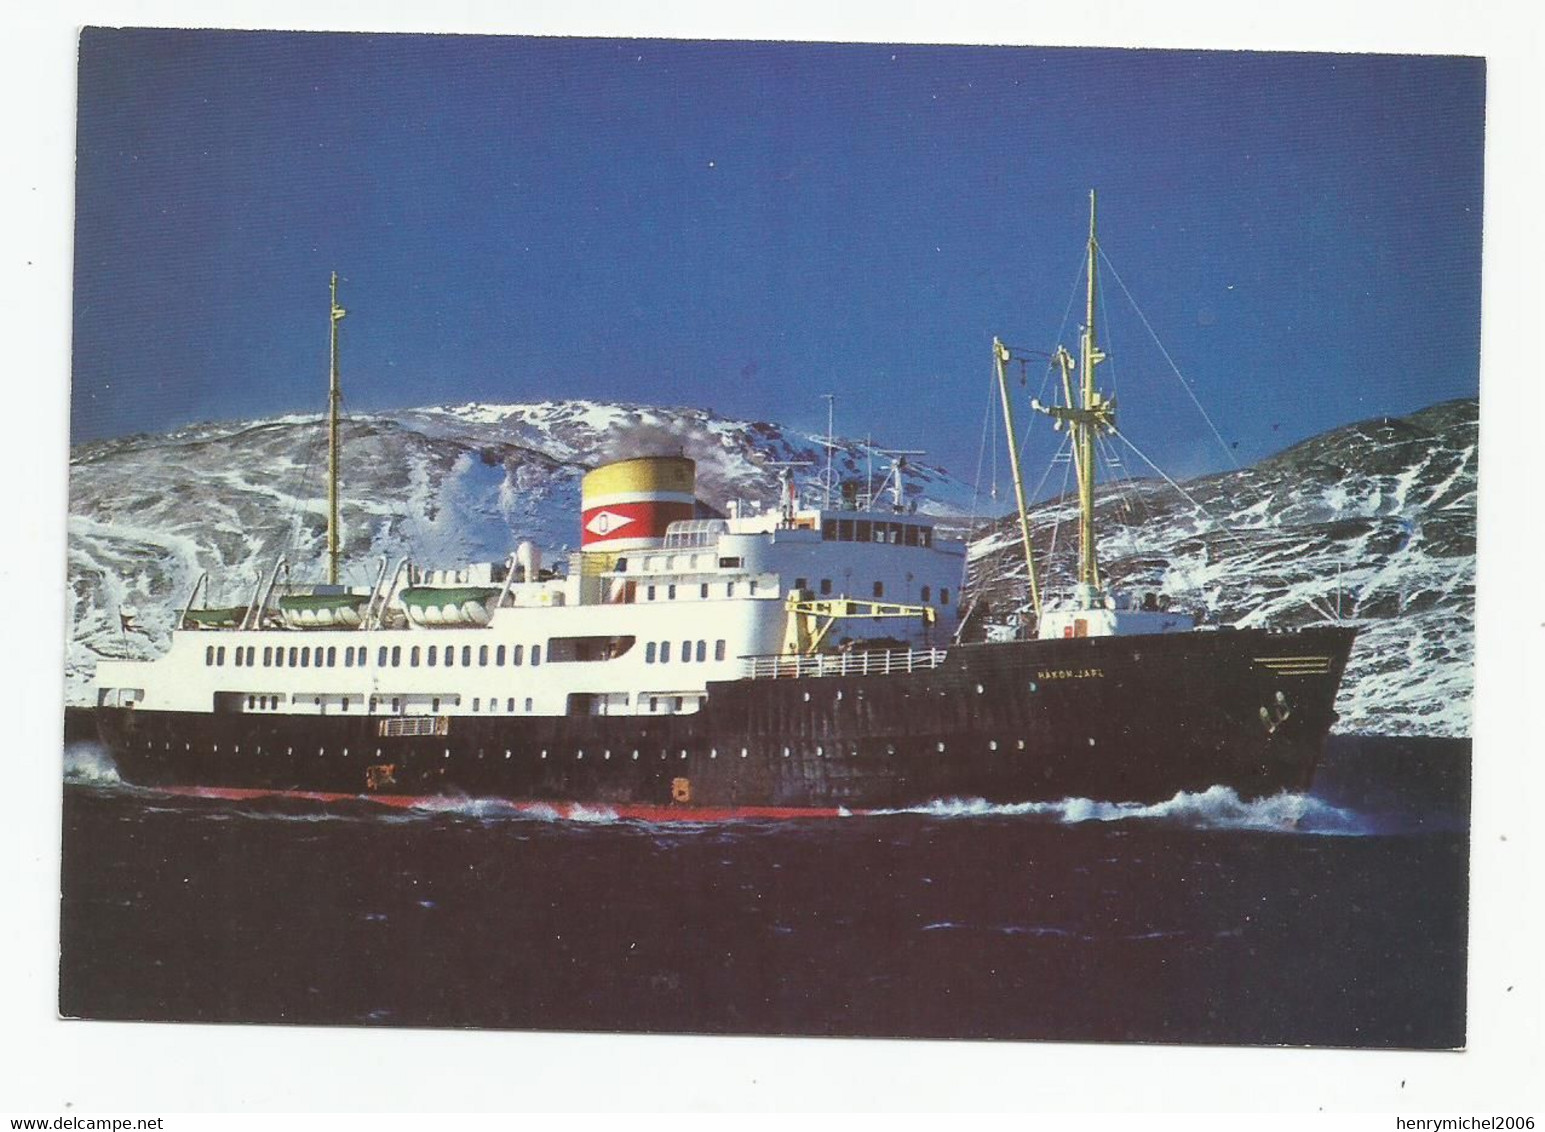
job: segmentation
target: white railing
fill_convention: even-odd
[[[806,656],[784,655],[751,656],[742,658],[744,678],[757,679],[796,678],[853,675],[882,675],[937,668],[947,656],[947,650],[864,651]]]

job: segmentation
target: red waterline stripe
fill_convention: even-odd
[[[455,797],[444,795],[379,795],[241,788],[167,786],[157,788],[160,792],[173,795],[230,801],[281,798],[325,803],[360,802],[403,809],[420,808],[453,811],[463,806],[492,801],[520,813],[547,815],[554,814],[563,819],[585,819],[603,816],[659,822],[678,821],[707,822],[743,819],[791,819],[863,816],[871,811],[834,808],[753,806],[705,807],[594,802],[513,800],[495,796],[475,797]]]

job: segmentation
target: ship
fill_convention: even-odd
[[[294,583],[282,557],[241,606],[211,606],[207,574],[193,586],[164,655],[150,660],[101,659],[96,675],[96,728],[126,783],[223,799],[278,794],[411,805],[442,799],[494,799],[517,808],[566,815],[596,811],[645,819],[848,815],[968,800],[997,804],[1072,798],[1148,803],[1224,785],[1245,799],[1308,788],[1320,761],[1356,628],[1334,621],[1295,628],[1231,627],[1113,587],[1100,571],[1094,504],[1096,438],[1115,429],[1115,402],[1097,388],[1095,195],[1090,193],[1086,315],[1076,357],[1060,346],[1061,401],[1030,406],[1069,433],[1080,506],[1077,582],[1068,593],[1042,600],[1007,379],[1010,348],[992,341],[1031,603],[1020,630],[967,643],[961,595],[967,544],[906,503],[899,458],[881,491],[801,495],[790,467],[780,467],[777,506],[716,513],[697,498],[694,462],[682,453],[642,452],[590,469],[581,480],[580,549],[551,565],[526,541],[504,561],[440,569],[382,558],[370,588],[339,585],[338,276],[330,282],[328,582]]]

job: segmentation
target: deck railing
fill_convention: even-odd
[[[800,656],[783,654],[743,657],[743,677],[753,679],[767,679],[859,675],[883,675],[937,668],[947,656],[947,649],[870,651]]]

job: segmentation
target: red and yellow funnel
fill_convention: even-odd
[[[660,546],[671,521],[693,519],[695,510],[695,461],[680,456],[652,456],[630,459],[602,466],[586,474],[582,481],[582,550],[599,552],[622,551]]]

